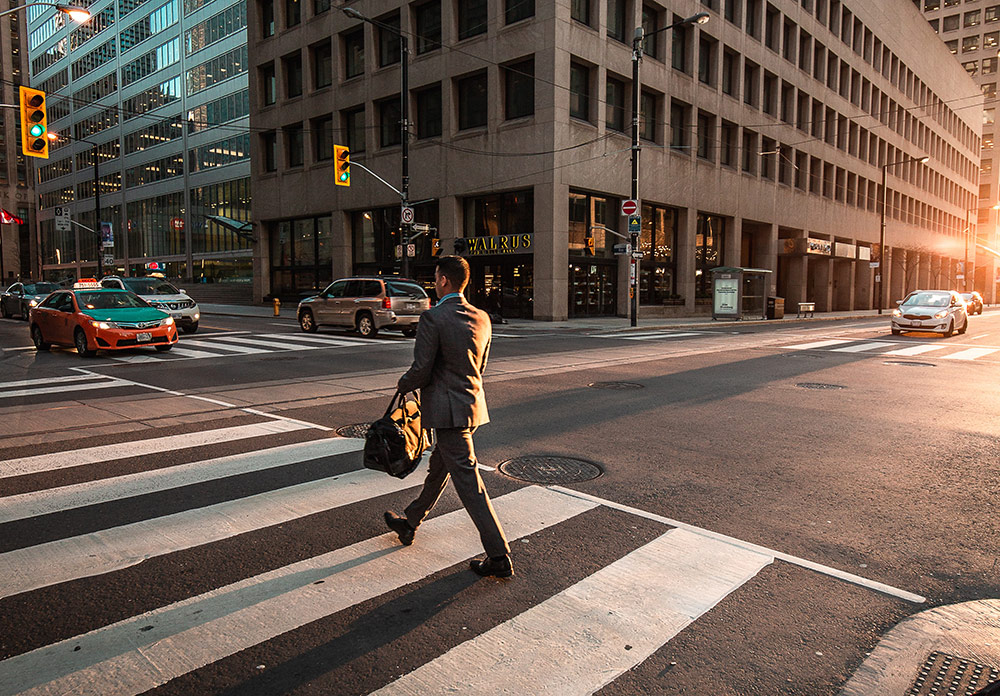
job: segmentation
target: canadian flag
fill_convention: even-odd
[[[0,223],[5,224],[24,224],[24,220],[16,216],[4,209],[0,208]]]

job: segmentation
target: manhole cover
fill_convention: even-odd
[[[644,388],[644,385],[630,382],[595,382],[587,385],[592,388],[612,390],[631,390]]]
[[[911,688],[906,692],[906,696],[929,696],[933,694],[960,696],[971,696],[981,689],[1000,679],[1000,670],[992,666],[976,662],[946,653],[936,651],[931,653],[920,668],[919,673]]]
[[[931,363],[922,362],[914,361],[885,361],[884,364],[889,365],[908,366],[931,367],[936,367],[936,365]]]
[[[340,427],[336,431],[339,436],[347,438],[353,438],[364,439],[369,428],[370,424],[368,423],[360,423]]]
[[[507,476],[532,483],[545,484],[557,484],[581,482],[599,477],[602,473],[602,469],[592,462],[568,457],[536,455],[529,455],[506,460],[498,466],[499,471]]]
[[[845,386],[839,385],[823,383],[814,383],[808,382],[806,383],[798,383],[796,386],[807,389],[822,390],[839,390],[847,388]]]

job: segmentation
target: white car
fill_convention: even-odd
[[[130,277],[108,276],[100,280],[101,287],[130,291],[139,296],[153,307],[171,315],[184,334],[197,332],[200,318],[200,310],[196,302],[187,295],[184,290],[178,289],[170,283],[161,278],[153,277]]]
[[[898,335],[905,331],[938,332],[949,338],[956,330],[959,334],[964,334],[968,327],[968,317],[966,303],[958,293],[952,291],[934,290],[918,290],[912,292],[901,301],[897,301],[898,307],[892,311],[891,324],[891,334]]]

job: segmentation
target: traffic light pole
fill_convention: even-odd
[[[104,251],[103,242],[103,237],[101,232],[100,211],[100,194],[98,160],[98,147],[92,144],[93,162],[94,193],[95,207],[95,219],[94,224],[98,232],[97,249],[97,278],[99,281],[103,273],[103,255]]]
[[[641,149],[639,139],[640,68],[642,47],[644,36],[644,30],[641,25],[635,28],[632,50],[632,123],[631,134],[632,138],[631,153],[631,199],[639,202],[639,157]],[[640,260],[637,256],[640,249],[640,235],[637,231],[630,235],[633,253],[630,262],[630,289],[631,301],[630,326],[636,327],[638,319],[639,271]],[[640,204],[638,211],[641,219],[642,208]]]
[[[400,41],[401,77],[401,103],[400,107],[401,147],[401,236],[401,277],[409,277],[408,249],[410,233],[412,228],[412,222],[403,222],[402,217],[402,211],[409,207],[409,171],[408,160],[409,156],[408,85],[408,38],[399,32]]]

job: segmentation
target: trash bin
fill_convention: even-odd
[[[766,313],[767,319],[782,319],[784,316],[784,298],[778,297],[768,297]]]

